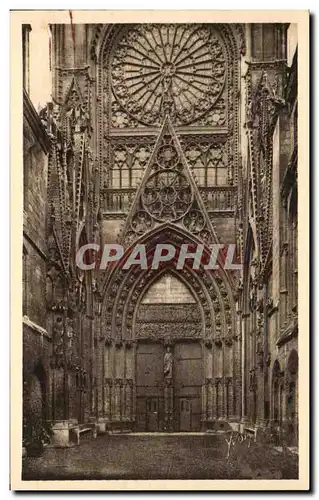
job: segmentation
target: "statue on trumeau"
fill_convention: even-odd
[[[164,355],[164,377],[167,378],[172,378],[173,360],[173,356],[172,351],[170,346],[168,346]]]

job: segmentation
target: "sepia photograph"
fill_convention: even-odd
[[[131,489],[147,479],[144,489],[224,489],[309,489],[309,322],[309,282],[307,257],[309,250],[309,185],[308,132],[309,13],[305,11],[224,11],[133,11],[67,11],[11,11],[12,113],[18,117],[10,138],[16,145],[12,159],[12,222],[15,226],[15,262],[22,271],[12,284],[16,303],[12,304],[12,405],[12,489]]]

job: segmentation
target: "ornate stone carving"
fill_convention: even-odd
[[[263,343],[261,339],[260,338],[257,342],[256,352],[257,356],[257,363],[261,370],[263,368],[264,364],[264,352]]]
[[[175,170],[169,170],[154,173],[146,183],[144,192],[142,196],[143,204],[146,210],[158,221],[175,221],[181,218],[188,210],[192,202],[193,196],[192,190],[185,175]]]
[[[171,379],[173,374],[173,355],[170,346],[167,346],[166,351],[164,355],[164,377],[167,379]]]
[[[200,233],[203,229],[205,225],[205,220],[202,214],[199,210],[196,210],[192,209],[185,215],[183,219],[183,223],[186,228],[191,234],[195,234]]]
[[[202,334],[202,328],[201,324],[191,324],[183,325],[183,323],[173,323],[163,322],[158,324],[142,323],[137,323],[136,328],[136,336],[139,338],[150,338],[157,339],[164,338],[168,335],[175,338],[201,338]]]
[[[182,151],[180,144],[169,117],[166,117],[150,161],[144,173],[141,183],[133,201],[127,220],[120,233],[119,239],[129,245],[140,235],[164,222],[174,222],[187,228],[190,233],[200,234],[205,231],[204,235],[205,239],[213,242],[217,239],[214,228]],[[151,220],[142,212],[146,212],[154,221],[151,227]],[[142,217],[144,224],[139,224]]]
[[[233,343],[233,339],[231,335],[229,334],[227,334],[224,338],[224,342],[227,347],[231,347]]]
[[[204,342],[206,347],[209,349],[212,349],[213,345],[213,343],[211,339],[210,338],[206,338]]]
[[[127,29],[119,40],[113,55],[111,76],[113,92],[120,106],[131,116],[145,125],[158,125],[168,105],[171,116],[177,124],[187,124],[199,118],[214,106],[223,88],[226,72],[226,59],[222,42],[212,26],[202,25],[164,24],[166,25],[136,25]]]
[[[222,342],[221,338],[219,334],[217,334],[214,339],[215,344],[217,347],[221,347],[222,346]]]
[[[225,147],[225,138],[221,137],[219,138],[215,138],[213,144],[211,139],[206,142],[193,139],[191,141],[185,138],[182,143],[184,148],[186,158],[193,170],[194,175],[200,186],[220,186],[228,184],[227,177],[227,150]]]
[[[59,315],[55,319],[53,327],[53,351],[54,365],[57,367],[63,366],[64,360],[64,332],[63,317]]]
[[[141,235],[145,233],[152,228],[152,226],[153,222],[151,216],[145,211],[141,210],[137,212],[136,212],[133,217],[131,223],[131,224],[133,231],[139,235]]]
[[[249,389],[251,392],[255,392],[257,388],[257,379],[255,369],[251,369],[250,372],[249,385]]]

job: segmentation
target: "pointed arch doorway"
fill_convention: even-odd
[[[136,354],[136,430],[141,432],[176,431],[185,432],[201,430],[201,391],[203,376],[203,362],[202,347],[200,342],[202,323],[199,305],[191,292],[181,280],[169,273],[165,273],[146,290],[139,304],[136,316],[135,331],[137,343]]]

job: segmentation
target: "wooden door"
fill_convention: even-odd
[[[140,343],[137,345],[136,364],[136,430],[143,432],[155,432],[163,429],[163,363],[164,349],[162,344],[153,342],[151,343]]]
[[[201,345],[197,342],[178,342],[174,347],[174,379],[175,413],[175,429],[178,431],[200,431],[201,427],[201,392],[203,373],[203,366]]]
[[[189,398],[180,398],[179,401],[179,419],[180,417],[179,426],[179,430],[182,432],[187,432],[192,430],[192,400]]]
[[[150,432],[157,432],[159,429],[159,400],[160,399],[152,397],[154,398],[147,398],[146,403],[146,423],[147,431]]]

